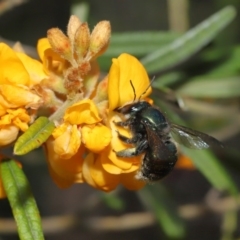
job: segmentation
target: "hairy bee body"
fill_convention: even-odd
[[[147,102],[139,102],[134,104],[129,106],[129,105],[119,110],[118,111],[124,114],[130,114],[130,116],[127,120],[122,122],[116,123],[121,126],[129,126],[129,127],[133,134],[133,139],[127,139],[122,136],[119,136],[122,140],[128,143],[135,143],[135,149],[129,149],[117,152],[117,155],[123,157],[129,157],[141,154],[141,153],[145,152],[145,154],[140,170],[136,176],[137,179],[142,179],[146,181],[155,181],[159,180],[168,174],[173,168],[177,160],[177,150],[176,145],[172,142],[169,134],[170,132],[170,127],[164,115],[157,109],[153,107]]]
[[[164,115],[158,108],[154,107],[145,101],[139,101],[128,105],[116,110],[126,116],[130,116],[124,121],[115,123],[116,125],[129,128],[133,135],[132,139],[119,134],[119,137],[123,142],[134,145],[135,147],[116,152],[117,156],[122,157],[133,157],[145,153],[140,169],[136,176],[137,179],[141,179],[149,182],[156,181],[161,179],[171,172],[177,160],[177,149],[176,144],[172,141],[172,136],[174,136],[175,140],[189,148],[198,149],[204,149],[209,147],[212,145],[222,145],[216,139],[208,135],[186,127],[171,123],[167,119]]]

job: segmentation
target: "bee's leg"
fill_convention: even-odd
[[[116,122],[114,120],[114,124],[121,127],[126,127],[132,125],[135,119],[134,118],[130,118],[124,121],[122,121]]]
[[[144,141],[139,142],[137,146],[134,148],[130,148],[123,150],[115,152],[117,153],[115,154],[119,157],[132,157],[137,156],[141,154],[145,151],[148,146],[148,144],[147,140],[142,140]]]
[[[125,143],[130,144],[134,144],[140,141],[142,138],[143,137],[141,133],[137,133],[131,138],[129,138],[121,134],[117,131],[119,139]]]

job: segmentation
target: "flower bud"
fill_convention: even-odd
[[[84,23],[80,25],[76,32],[74,42],[74,51],[77,55],[79,60],[82,60],[86,55],[88,51],[90,43],[90,31],[87,23]]]
[[[73,58],[72,57],[71,44],[68,38],[67,37],[60,29],[56,28],[51,28],[53,29],[48,30],[47,34],[49,42],[54,51],[58,53],[64,58],[70,62],[72,62]]]
[[[75,34],[77,30],[81,24],[81,22],[78,18],[78,17],[74,15],[73,14],[70,18],[67,29],[67,34],[71,42],[74,42]]]
[[[100,55],[104,53],[108,46],[111,32],[111,27],[109,22],[107,21],[102,21],[97,24],[92,32],[90,40],[90,45],[89,49],[91,57],[95,57]]]

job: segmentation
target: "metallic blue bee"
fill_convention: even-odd
[[[222,144],[211,136],[195,130],[169,122],[162,112],[157,108],[144,101],[137,101],[115,110],[125,116],[129,116],[125,121],[115,122],[116,126],[128,127],[134,137],[128,138],[118,133],[120,140],[128,144],[132,144],[134,147],[116,152],[117,157],[131,157],[146,153],[142,161],[141,168],[135,178],[150,182],[157,181],[161,179],[171,172],[177,160],[177,149],[176,145],[172,140],[172,135],[177,142],[189,148],[198,149],[205,149],[216,144],[218,146]],[[135,91],[133,87],[134,93],[135,97]]]

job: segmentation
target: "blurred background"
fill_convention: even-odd
[[[38,150],[29,154],[22,159],[23,166],[30,183],[42,216],[46,239],[54,240],[97,239],[156,239],[217,240],[240,239],[239,197],[240,175],[240,116],[239,112],[240,82],[240,18],[239,14],[240,4],[239,0],[161,0],[138,1],[118,0],[61,1],[53,0],[44,1],[36,0],[0,0],[0,40],[12,45],[18,40],[22,43],[27,53],[34,57],[38,58],[35,47],[38,39],[44,37],[49,28],[57,27],[65,31],[70,15],[75,14],[83,21],[87,21],[91,29],[101,20],[110,20],[112,28],[112,40],[108,51],[99,60],[103,76],[107,73],[113,57],[117,57],[121,52],[128,52],[138,57],[146,67],[151,78],[155,77],[153,95],[156,105],[160,106],[171,121],[208,133],[222,141],[226,147],[213,149],[214,154],[206,151],[199,151],[182,148],[180,160],[174,171],[160,182],[146,187],[138,192],[132,192],[120,187],[113,193],[101,193],[84,184],[74,186],[66,190],[59,190],[50,179],[42,150]],[[18,239],[8,200],[0,200],[0,240]],[[235,8],[224,8],[230,5]]]

